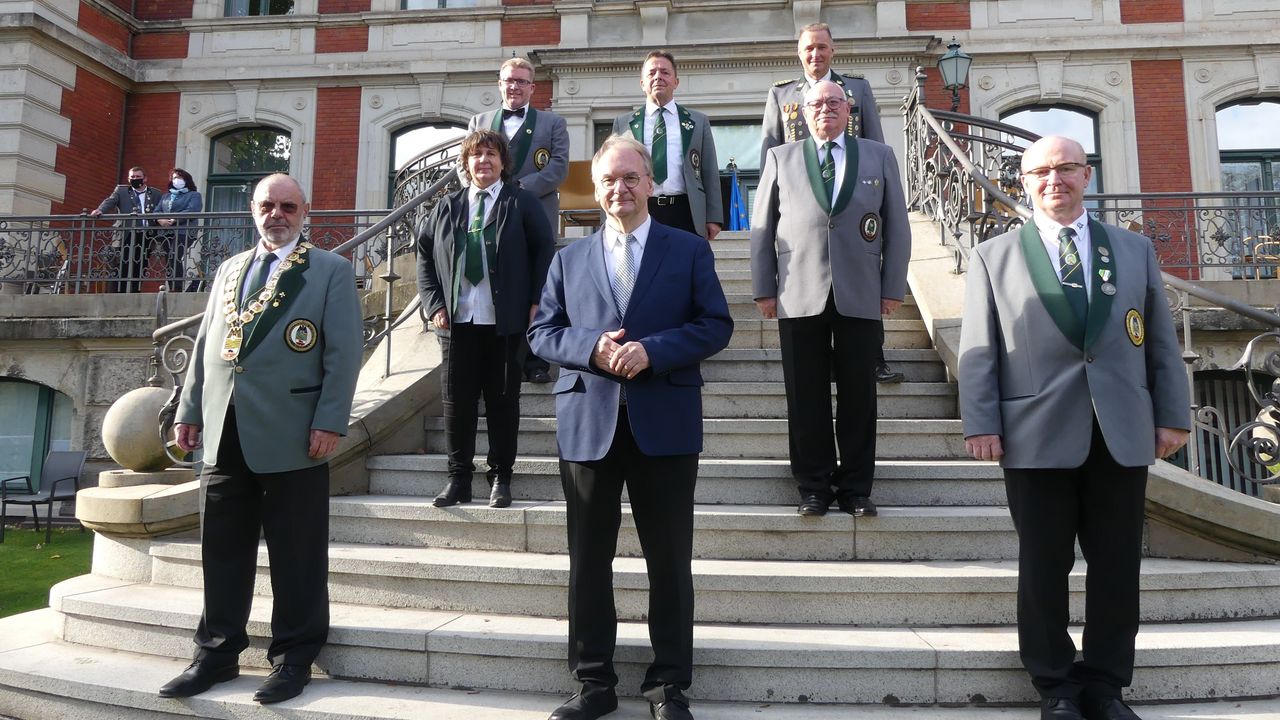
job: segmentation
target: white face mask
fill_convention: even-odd
[[[183,189],[186,187],[186,183],[184,179],[180,178],[174,178],[171,182],[172,187],[176,189]]]

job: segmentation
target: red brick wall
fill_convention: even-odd
[[[134,39],[133,58],[141,60],[174,59],[186,58],[188,54],[188,34],[184,32],[165,32],[163,33],[145,33],[137,35]]]
[[[137,93],[130,95],[127,102],[124,150],[122,158],[125,167],[139,165],[145,168],[151,185],[162,188],[167,187],[167,173],[173,167],[177,142],[177,130],[180,107],[180,93],[175,92],[159,93]],[[195,178],[197,186],[203,186],[203,178]]]
[[[1187,118],[1183,80],[1183,65],[1181,60],[1133,60],[1131,64],[1133,78],[1137,150],[1141,179],[1140,192],[1188,192],[1192,190],[1189,154]],[[1199,260],[1194,236],[1185,236],[1175,228],[1169,242],[1156,245],[1158,257],[1162,264],[1195,264]],[[1157,208],[1183,206],[1183,202],[1146,201],[1144,205],[1144,222],[1155,227],[1181,228],[1186,226],[1184,213],[1180,211],[1158,212]],[[1195,272],[1175,271],[1180,275],[1194,280],[1199,278]]]
[[[128,53],[130,34],[128,28],[115,19],[82,0],[80,4],[78,19],[78,26],[83,30],[91,35],[123,53]]]
[[[515,18],[503,20],[501,30],[501,43],[504,47],[513,46],[557,46],[560,42],[560,22],[558,18]]]
[[[312,205],[314,209],[347,209],[355,207],[355,184],[352,177],[358,161],[361,88],[357,87],[322,87],[317,90],[315,155],[316,161],[312,185]]]
[[[924,88],[924,94],[925,106],[932,110],[951,110],[952,96],[951,91],[947,90],[942,84],[940,73],[936,67],[925,67],[924,71],[927,77]],[[969,113],[969,92],[967,87],[960,91],[960,104],[958,112]]]
[[[118,152],[125,105],[125,92],[121,89],[82,67],[77,69],[75,89],[63,91],[60,114],[71,121],[69,145],[58,147],[54,170],[67,178],[64,201],[52,205],[51,212],[55,214],[75,214],[86,208],[93,210],[124,177]]]
[[[1183,0],[1120,0],[1121,19],[1123,24],[1174,22],[1183,22]]]
[[[960,2],[913,2],[909,0],[906,7],[907,30],[919,31],[969,29],[971,25],[970,14],[970,4],[967,0]]]
[[[318,27],[316,31],[316,53],[357,52],[366,52],[368,48],[368,37],[369,31],[366,26],[361,26],[330,28]]]
[[[129,0],[136,3],[136,17],[141,20],[168,20],[192,18],[193,0]]]
[[[371,0],[319,0],[318,7],[319,15],[364,12],[370,11],[371,7]]]

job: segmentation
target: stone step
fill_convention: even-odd
[[[877,517],[854,518],[834,508],[823,518],[800,516],[793,505],[695,505],[694,557],[709,559],[756,560],[950,560],[1009,559],[1017,556],[1017,539],[1007,509],[1001,506],[938,507],[901,507],[881,505]],[[445,508],[432,507],[429,497],[383,496],[334,497],[330,501],[330,536],[335,542],[547,553],[567,553],[564,501],[515,501],[510,508],[494,509],[487,506],[487,494],[468,503]],[[628,507],[624,505],[617,554],[628,558],[642,554]]]
[[[782,382],[781,350],[775,348],[737,348],[729,347],[701,364],[701,372],[706,382],[719,381],[755,382],[765,381]],[[886,361],[895,371],[904,372],[906,382],[947,382],[945,366],[934,349],[898,349],[886,347],[884,351]]]
[[[1005,501],[1004,485],[998,465],[967,460],[886,460],[876,463],[874,498],[878,502],[893,506],[943,506],[1002,505]],[[694,500],[700,504],[790,505],[798,502],[797,492],[787,460],[716,458],[702,457],[700,461]],[[447,471],[447,459],[439,454],[371,456],[367,461],[371,493],[431,498],[442,489]],[[523,455],[516,460],[511,491],[517,500],[557,500],[563,498],[557,457]],[[487,497],[488,487],[481,472],[472,482],[476,498]]]
[[[1035,695],[1017,658],[1017,632],[1012,626],[867,628],[848,625],[806,626],[759,624],[698,624],[694,632],[694,698],[717,701],[917,704],[1032,701]],[[509,691],[568,693],[575,688],[565,669],[567,624],[563,619],[386,608],[333,603],[329,643],[316,662],[323,671],[339,677]],[[1134,684],[1126,695],[1137,700],[1271,696],[1280,692],[1280,620],[1237,620],[1232,622],[1145,624],[1138,634]],[[63,598],[60,585],[52,594],[53,608],[64,613],[61,640],[82,645],[171,657],[190,657],[192,633],[199,619],[201,595],[197,590],[149,585],[123,586],[95,589],[79,587]],[[622,693],[634,693],[651,656],[647,628],[643,623],[621,622],[615,659]],[[270,599],[257,597],[248,630],[253,643],[241,662],[262,669],[266,664],[263,652],[270,616]]]
[[[266,671],[245,668],[240,677],[193,698],[175,701],[158,698],[155,690],[184,669],[188,661],[128,650],[109,650],[59,641],[51,629],[56,619],[52,610],[41,610],[0,620],[0,715],[26,719],[64,717],[91,720],[149,719],[187,717],[234,718],[249,720],[413,720],[542,720],[565,699],[565,695],[473,689],[466,684],[453,689],[341,679],[326,675],[316,677],[299,699],[264,707],[251,700]],[[690,691],[695,715],[701,720],[847,720],[851,715],[866,720],[1027,720],[1033,711],[1026,708],[989,706],[945,707],[936,705],[923,707],[768,702],[738,703],[710,701],[701,696],[701,674],[695,669],[695,684]],[[1137,706],[1145,720],[1168,720],[1244,718],[1270,720],[1280,716],[1280,699],[1263,699]],[[649,717],[647,702],[625,697],[610,720],[638,720]],[[333,646],[324,652],[320,670],[327,670]],[[1137,673],[1141,682],[1155,675],[1143,667]]]
[[[960,419],[880,419],[877,423],[877,458],[919,459],[934,458],[956,459],[965,456]],[[704,457],[782,458],[788,455],[787,421],[783,419],[704,419]],[[526,417],[521,418],[519,426],[519,453],[535,455],[550,455],[557,452],[555,433],[556,421],[554,417]],[[445,451],[443,427],[443,418],[424,418],[426,452],[441,453]],[[477,456],[487,453],[486,419],[480,418],[477,436]]]
[[[786,418],[787,414],[785,390],[781,382],[710,382],[702,388],[703,416],[709,418]],[[910,418],[954,418],[958,416],[956,386],[948,383],[903,383],[878,385],[878,417],[895,419]],[[537,384],[527,383],[522,386],[520,404],[522,413],[536,418],[555,415],[555,399],[551,384]],[[831,383],[831,394],[835,397],[835,384]]]
[[[985,625],[1016,623],[1017,560],[939,561],[931,562],[727,560],[697,559],[692,562],[698,623],[771,623],[780,620],[778,609],[786,607],[794,625],[840,625],[855,617],[862,627]],[[339,543],[331,547],[329,584],[332,601],[383,607],[563,618],[566,611],[569,558],[561,553],[418,547]],[[1142,622],[1171,622],[1276,617],[1280,613],[1280,566],[1158,559],[1146,559],[1141,566]],[[648,610],[648,584],[644,559],[627,555],[614,562],[614,595],[620,619],[642,622]],[[156,583],[199,589],[198,547],[194,543],[164,544],[153,553]],[[1084,622],[1085,562],[1079,561],[1070,579],[1072,622]],[[258,591],[269,594],[266,545],[259,552]],[[402,513],[426,524],[428,513]]]

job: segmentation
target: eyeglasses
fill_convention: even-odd
[[[500,78],[500,84],[506,86],[526,87],[533,84],[533,81],[520,78]]]
[[[1023,172],[1022,175],[1042,180],[1047,178],[1055,171],[1061,176],[1073,176],[1079,173],[1087,166],[1079,163],[1065,163],[1057,165],[1037,167]]]
[[[612,190],[616,187],[619,181],[628,189],[634,189],[639,185],[642,179],[641,175],[632,173],[622,176],[621,178],[605,177],[598,178],[597,182],[606,189]]]
[[[258,214],[268,215],[278,208],[283,214],[288,215],[296,214],[299,210],[299,204],[291,202],[278,203],[271,201],[254,201],[253,205]]]
[[[843,107],[847,107],[848,101],[844,98],[828,98],[824,100],[817,100],[805,103],[806,107],[815,112],[821,111],[824,107],[831,110],[837,110]]]

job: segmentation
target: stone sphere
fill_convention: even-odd
[[[173,463],[165,453],[164,444],[159,433],[158,414],[172,392],[168,389],[155,387],[143,387],[128,392],[112,404],[104,418],[102,428],[102,438],[105,449],[115,462],[128,470],[150,472],[166,469]]]

